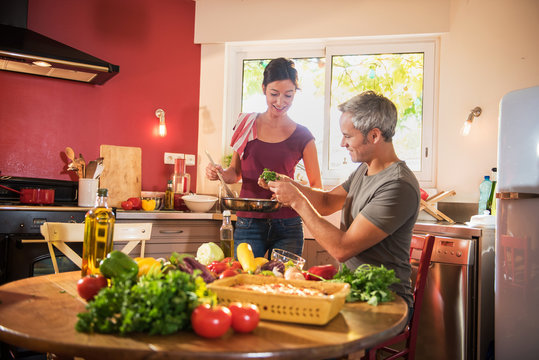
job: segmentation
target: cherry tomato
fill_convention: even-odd
[[[231,326],[232,318],[231,311],[226,307],[217,305],[212,307],[208,304],[202,304],[196,307],[191,316],[191,323],[194,330],[197,335],[208,338],[216,338],[224,335]]]
[[[220,279],[228,277],[231,277],[239,274],[239,271],[235,270],[229,268],[229,269],[224,270],[219,276]]]
[[[108,286],[107,280],[104,276],[100,275],[95,276],[93,275],[88,275],[78,280],[77,285],[77,290],[79,295],[87,301],[91,301],[99,291],[100,289]]]
[[[235,332],[246,333],[253,331],[257,326],[259,322],[260,316],[258,307],[254,304],[247,303],[233,302],[228,307],[232,314],[232,323],[231,325]]]

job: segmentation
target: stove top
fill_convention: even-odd
[[[55,194],[54,203],[46,205],[47,206],[61,207],[62,206],[77,206],[78,182],[74,181],[59,180],[53,179],[32,178],[8,176],[0,176],[0,185],[3,185],[15,190],[19,191],[24,188],[38,188],[55,189]],[[17,193],[0,187],[0,205],[25,205],[20,203],[20,195]]]

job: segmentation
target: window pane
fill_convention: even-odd
[[[385,96],[395,103],[398,113],[398,121],[393,141],[398,157],[404,160],[412,171],[421,171],[421,150],[424,53],[418,53],[387,54],[345,55],[332,57],[331,97],[330,113],[329,170],[343,170],[343,168],[355,168],[354,164],[349,164],[349,157],[347,151],[340,147],[341,137],[339,122],[340,112],[337,107],[341,103],[366,90],[373,90]]]

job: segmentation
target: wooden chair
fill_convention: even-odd
[[[47,242],[55,274],[59,272],[56,258],[54,248],[55,247],[81,269],[82,263],[82,259],[74,250],[69,247],[68,243],[73,242],[83,242],[84,234],[84,224],[78,223],[45,222],[41,226],[40,230],[45,240],[22,240],[28,242]],[[120,250],[128,255],[140,242],[140,257],[144,257],[145,247],[146,241],[150,240],[151,236],[152,223],[123,223],[114,225],[113,244],[128,242]]]
[[[388,357],[384,357],[385,360],[396,359],[401,357],[407,359],[413,360],[415,356],[415,348],[423,298],[434,242],[434,236],[430,235],[420,236],[415,234],[412,238],[410,253],[411,258],[415,251],[421,251],[421,255],[418,268],[415,286],[413,292],[414,299],[412,319],[403,332],[396,336],[367,350],[361,360],[376,360],[378,351],[381,355],[383,351],[390,354]],[[399,350],[389,347],[401,342],[405,342],[405,349]]]

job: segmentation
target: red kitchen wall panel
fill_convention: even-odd
[[[28,28],[107,61],[120,66],[120,73],[101,86],[15,73],[0,70],[0,175],[76,180],[76,175],[66,170],[68,162],[64,152],[66,146],[72,147],[76,154],[82,153],[87,161],[98,157],[100,144],[142,147],[142,189],[149,191],[164,191],[174,165],[164,165],[164,152],[197,154],[200,63],[200,45],[193,44],[194,32],[195,2],[191,0],[90,0],[82,1],[60,0],[28,0]],[[158,121],[154,113],[157,108],[165,109],[168,134],[163,139],[156,134]],[[195,167],[187,167],[192,179],[191,191],[195,191],[196,177]]]

